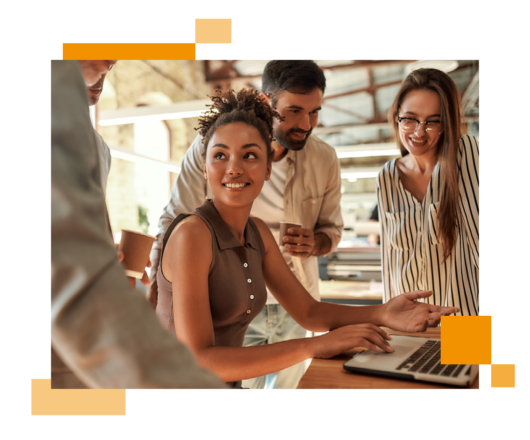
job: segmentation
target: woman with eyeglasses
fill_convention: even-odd
[[[388,117],[402,156],[385,164],[377,179],[378,206],[382,232],[381,241],[384,302],[404,293],[419,290],[431,290],[434,294],[422,301],[432,304],[458,307],[461,315],[479,315],[479,148],[476,138],[464,134],[463,113],[459,92],[455,84],[447,74],[435,69],[419,69],[410,73],[404,81],[389,111]]]

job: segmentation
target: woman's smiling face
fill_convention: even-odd
[[[205,164],[205,174],[216,200],[228,206],[235,207],[241,207],[252,203],[261,191],[265,180],[270,180],[271,166],[268,161],[267,145],[256,128],[243,122],[236,122],[227,124],[216,129],[207,146]]]
[[[427,90],[412,90],[406,94],[399,108],[397,117],[402,118],[412,118],[421,122],[414,131],[405,131],[399,125],[399,134],[401,142],[408,152],[415,156],[421,156],[428,153],[436,155],[439,141],[441,133],[433,133],[426,129],[426,122],[430,122],[441,121],[441,104],[439,95],[433,91]]]

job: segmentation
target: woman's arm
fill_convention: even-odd
[[[192,351],[199,365],[212,371],[226,382],[252,378],[278,371],[310,358],[317,357],[330,357],[352,348],[361,346],[378,351],[382,351],[377,347],[383,347],[387,352],[392,350],[385,340],[387,334],[371,325],[357,328],[345,328],[317,338],[307,338],[254,347],[216,347],[209,301],[208,282],[208,273],[212,258],[212,238],[208,229],[201,219],[195,216],[191,216],[181,222],[169,238],[162,261],[165,276],[173,282],[174,321],[177,338]]]
[[[314,331],[327,331],[341,327],[364,323],[370,323],[377,326],[384,325],[396,330],[412,332],[423,331],[429,326],[437,325],[442,315],[453,313],[458,310],[453,307],[443,307],[415,302],[416,299],[432,296],[432,292],[421,291],[408,293],[397,297],[382,305],[374,306],[355,307],[319,302],[313,299],[300,283],[288,267],[268,227],[260,219],[254,219],[259,229],[265,245],[266,251],[263,266],[264,279],[270,291],[291,316],[304,328]]]

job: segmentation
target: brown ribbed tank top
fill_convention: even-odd
[[[248,324],[261,312],[266,302],[267,296],[262,270],[262,264],[265,253],[265,248],[257,226],[250,217],[244,230],[245,246],[238,241],[219,214],[211,201],[207,200],[204,204],[197,208],[193,214],[180,214],[173,221],[164,236],[160,263],[157,272],[158,294],[157,316],[164,327],[175,335],[175,329],[173,311],[173,285],[162,274],[162,260],[166,244],[172,232],[178,223],[190,215],[197,215],[207,226],[212,236],[212,259],[208,276],[209,298],[216,346],[242,347]],[[241,388],[241,381],[227,383],[233,388]]]

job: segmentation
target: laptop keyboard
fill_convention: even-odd
[[[397,370],[413,372],[450,377],[457,377],[465,366],[466,365],[444,365],[440,364],[441,350],[441,343],[437,340],[429,340],[396,369]]]

